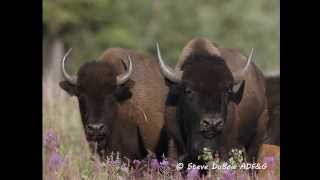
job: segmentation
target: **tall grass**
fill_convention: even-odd
[[[60,72],[58,66],[52,66],[49,72],[46,73],[43,79],[43,138],[44,142],[43,149],[43,179],[48,180],[66,179],[70,180],[91,179],[95,180],[122,179],[183,179],[182,175],[175,168],[177,162],[169,159],[164,161],[160,164],[155,160],[151,153],[145,160],[134,160],[131,167],[128,162],[124,162],[119,159],[116,153],[108,158],[105,162],[100,162],[97,157],[91,154],[87,143],[85,137],[78,109],[77,99],[66,94],[59,86],[59,76]],[[210,171],[208,176],[204,178],[199,178],[199,170],[191,170],[186,173],[185,179],[222,179],[228,180],[237,179],[252,179],[247,172],[237,172],[223,171],[212,174]],[[258,179],[279,179],[279,176],[273,172],[269,172],[265,177]]]

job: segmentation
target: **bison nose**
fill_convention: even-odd
[[[95,133],[99,133],[103,132],[104,128],[104,124],[100,123],[96,123],[98,124],[88,124],[88,130]]]
[[[221,118],[206,118],[202,119],[202,120],[200,124],[200,129],[203,131],[207,131],[211,129],[213,129],[217,131],[220,131],[222,129],[224,122],[223,124],[223,119]]]

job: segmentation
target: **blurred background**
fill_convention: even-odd
[[[174,65],[184,45],[193,38],[200,36],[206,37],[215,42],[221,47],[240,48],[246,55],[252,47],[256,48],[256,63],[266,73],[279,71],[279,39],[280,35],[279,18],[280,0],[248,0],[244,1],[234,0],[174,0],[145,0],[133,1],[101,0],[44,0],[43,7],[43,70],[44,76],[52,67],[53,63],[57,63],[67,48],[73,47],[72,62],[68,66],[73,73],[83,62],[95,59],[106,49],[110,47],[123,47],[148,52],[155,55],[155,44],[158,40],[162,51],[169,64]]]
[[[274,0],[173,0],[126,0],[43,0],[43,131],[45,143],[43,151],[44,179],[55,179],[52,177],[68,177],[65,179],[90,179],[94,171],[90,157],[90,153],[83,132],[76,98],[68,96],[58,85],[61,78],[59,63],[65,52],[72,47],[73,51],[71,55],[72,61],[68,61],[67,68],[70,73],[75,73],[82,63],[95,59],[106,49],[112,47],[130,48],[138,51],[156,55],[155,47],[156,41],[160,43],[162,53],[168,64],[174,66],[184,45],[190,40],[200,36],[208,38],[218,44],[219,47],[228,47],[241,49],[244,54],[248,54],[253,46],[256,50],[256,64],[262,69],[265,74],[278,74],[280,65],[279,54],[279,47],[280,29],[279,22],[280,0]],[[56,147],[53,152],[45,144],[54,137]]]

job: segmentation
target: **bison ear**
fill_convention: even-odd
[[[76,85],[69,83],[71,82],[65,81],[61,81],[59,84],[60,87],[64,90],[71,96],[77,95],[77,89]]]
[[[135,83],[133,80],[129,79],[128,81],[121,85],[116,88],[115,92],[115,96],[119,102],[121,102],[130,98],[131,98],[132,94],[130,90],[134,85]]]
[[[232,92],[233,90],[233,95],[232,100],[237,104],[239,104],[241,101],[244,91],[245,84],[245,80],[243,80],[233,86]]]

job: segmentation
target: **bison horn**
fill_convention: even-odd
[[[126,72],[117,76],[117,85],[120,85],[126,82],[130,77],[132,75],[133,69],[132,61],[130,56],[128,56],[129,66],[128,68],[127,65],[124,61],[123,63],[125,64],[126,68],[127,69],[129,69]],[[123,61],[123,59],[121,60]]]
[[[234,74],[235,80],[235,84],[238,84],[243,78],[243,77],[249,68],[250,65],[254,58],[255,51],[254,48],[252,48],[248,58],[247,62],[245,66],[242,70],[239,71]]]
[[[156,45],[157,47],[157,51],[158,59],[161,71],[162,74],[168,79],[173,82],[178,83],[181,81],[182,76],[182,72],[181,70],[177,71],[174,71],[171,67],[167,66],[166,65],[163,60],[161,54],[158,42]]]
[[[70,48],[67,52],[62,59],[61,64],[61,71],[64,78],[70,83],[75,85],[77,81],[77,77],[75,76],[69,75],[66,70],[65,67],[66,60],[67,60],[69,55],[72,50],[72,48]]]

